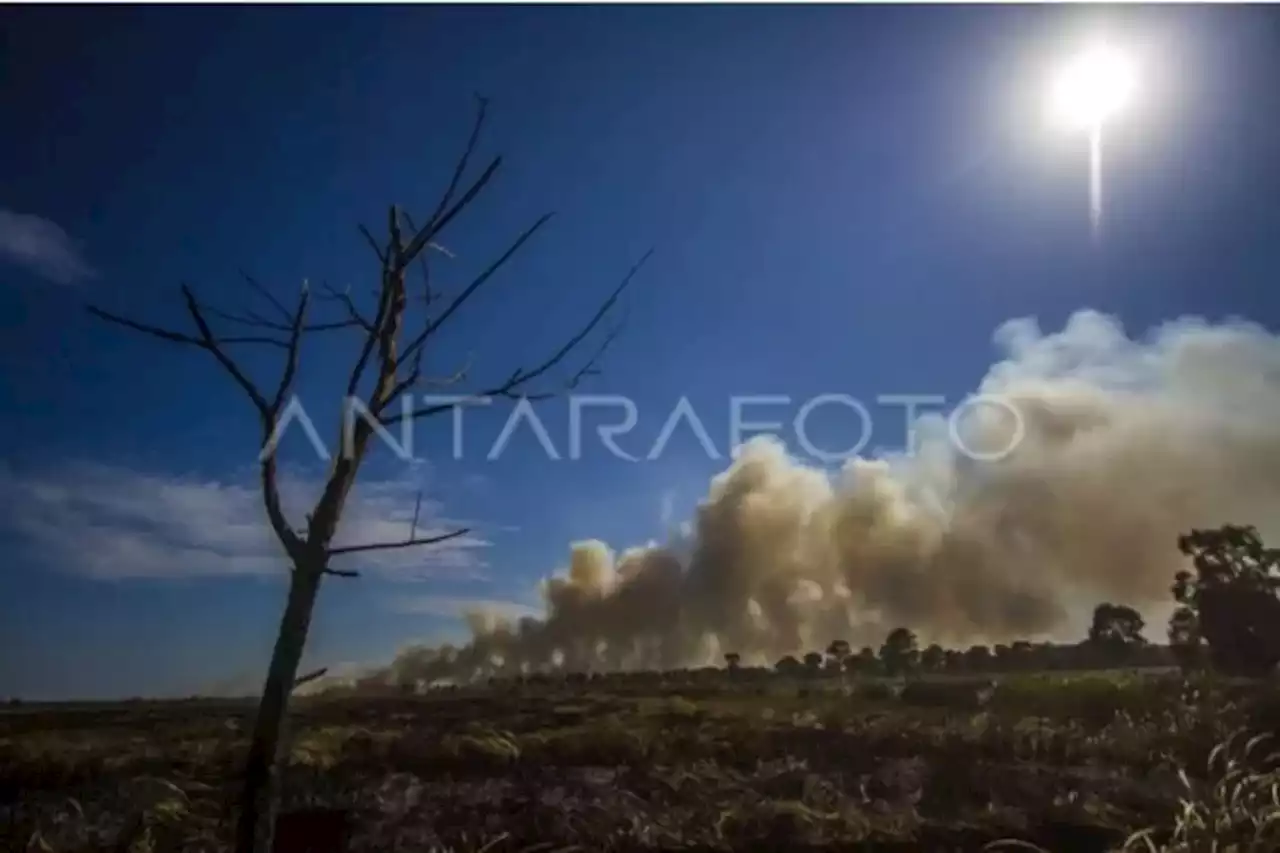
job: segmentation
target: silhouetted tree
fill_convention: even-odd
[[[1254,527],[1227,525],[1216,529],[1196,530],[1178,538],[1179,551],[1192,558],[1195,573],[1181,572],[1176,576],[1172,591],[1175,598],[1195,619],[1195,634],[1207,644],[1210,663],[1225,674],[1260,675],[1272,670],[1280,659],[1280,550],[1266,548]]]
[[[845,640],[834,640],[828,647],[826,651],[827,656],[836,662],[839,667],[843,668],[844,662],[850,655],[852,651],[849,643]]]
[[[1106,664],[1117,664],[1129,662],[1132,658],[1132,650],[1147,644],[1142,634],[1145,624],[1140,614],[1132,607],[1104,602],[1095,607],[1086,641],[1090,649]]]
[[[737,653],[731,652],[724,655],[726,666],[730,673],[735,673],[740,669],[741,656]]]
[[[454,165],[449,183],[420,228],[397,206],[390,207],[384,240],[360,229],[379,261],[371,306],[361,307],[351,292],[324,288],[323,296],[340,310],[335,320],[315,322],[309,316],[313,295],[305,283],[291,308],[264,286],[245,276],[272,314],[222,311],[200,300],[186,284],[180,289],[193,330],[178,331],[147,324],[90,305],[90,312],[105,321],[210,355],[250,401],[262,435],[259,471],[265,514],[291,569],[288,593],[248,747],[234,841],[237,853],[269,853],[279,790],[277,776],[284,721],[321,583],[327,576],[356,577],[356,570],[333,567],[341,556],[430,545],[467,534],[467,529],[419,536],[416,516],[401,541],[336,544],[337,530],[373,436],[407,422],[452,412],[456,403],[417,402],[423,388],[459,385],[469,380],[466,366],[450,377],[431,378],[423,373],[423,354],[466,304],[552,217],[541,216],[459,291],[445,299],[430,275],[436,242],[482,192],[499,170],[501,158],[494,158],[476,179],[465,178],[485,120],[486,106],[482,98],[467,146]],[[345,385],[337,446],[322,491],[301,525],[287,517],[277,482],[276,445],[285,426],[297,415],[295,389],[304,338],[353,332],[359,343]],[[540,387],[600,326],[637,270],[637,264],[584,324],[543,360],[471,389],[460,389],[457,398],[535,400],[569,388],[596,371],[596,363],[619,329],[608,332],[596,350],[555,387]],[[284,354],[277,382],[265,391],[251,378],[233,353],[255,347]],[[213,329],[211,318],[240,327],[245,333],[224,334]],[[422,271],[421,284],[409,282],[414,270]]]
[[[851,646],[847,641],[838,639],[831,642],[826,650],[825,670],[833,674],[842,674],[846,672],[846,663],[852,652]]]
[[[1032,670],[1036,669],[1035,648],[1029,641],[1020,640],[1012,643],[1009,648],[1009,663],[1012,669],[1020,671],[1027,670]]]
[[[880,650],[880,659],[888,675],[898,675],[912,670],[917,664],[919,655],[917,639],[914,633],[905,627],[900,627],[892,630],[887,636],[885,641]]]
[[[1170,652],[1180,669],[1188,673],[1203,664],[1203,640],[1199,633],[1196,616],[1190,607],[1180,604],[1171,615],[1168,627],[1168,636]],[[1183,572],[1179,576],[1186,575],[1189,579],[1189,573]]]
[[[1062,647],[1049,642],[1042,642],[1033,645],[1030,653],[1031,659],[1031,667],[1036,670],[1053,670],[1063,668],[1069,664],[1069,652]]]
[[[803,666],[797,658],[791,655],[787,655],[780,659],[775,665],[775,671],[781,674],[788,675],[792,675],[796,674],[803,669]]]
[[[991,667],[992,657],[990,649],[984,645],[976,645],[969,648],[964,654],[966,664],[970,670],[979,672],[987,670]]]
[[[932,644],[921,652],[920,663],[923,670],[930,671],[936,671],[942,668],[943,663],[945,659],[945,652],[941,646],[937,644]]]
[[[871,675],[877,672],[879,664],[875,651],[870,647],[863,647],[856,654],[852,654],[845,659],[845,670],[849,673],[863,675]]]
[[[823,662],[823,655],[818,652],[810,652],[805,654],[803,659],[805,668],[812,674],[820,673]]]

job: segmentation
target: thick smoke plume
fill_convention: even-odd
[[[899,458],[851,461],[836,475],[799,463],[776,440],[758,439],[744,446],[728,469],[712,480],[685,540],[615,553],[599,541],[574,544],[566,573],[544,582],[545,617],[507,621],[480,612],[468,615],[474,638],[464,648],[406,648],[385,674],[399,682],[545,670],[667,668],[716,662],[724,651],[738,651],[745,662],[768,663],[845,638],[856,645],[877,643],[891,626],[908,625],[925,641],[958,644],[1028,638],[1079,638],[1081,614],[1102,599],[1144,607],[1156,635],[1169,604],[1171,578],[1181,566],[1175,537],[1192,527],[1246,522],[1273,534],[1280,501],[1280,340],[1254,324],[1178,320],[1132,340],[1114,319],[1088,311],[1075,314],[1060,333],[1044,335],[1030,319],[1007,322],[995,335],[1007,358],[991,368],[975,393],[1004,400],[1019,413],[1024,433],[1013,452],[998,462],[979,462],[959,451],[941,415],[923,416],[917,426],[917,451]],[[963,419],[961,435],[970,449],[999,449],[1018,433],[1009,410],[982,405]]]

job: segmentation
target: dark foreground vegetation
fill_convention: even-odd
[[[926,675],[903,680],[837,675],[814,677],[643,679],[617,677],[434,690],[422,696],[311,699],[295,702],[277,849],[302,848],[306,833],[351,851],[978,850],[1003,839],[1018,839],[1051,851],[1204,850],[1236,840],[1239,850],[1280,850],[1279,774],[1268,743],[1236,732],[1274,732],[1280,724],[1280,695],[1264,682],[1118,671],[1012,675],[988,679]],[[7,851],[218,851],[231,848],[231,810],[252,724],[251,705],[193,701],[8,712],[0,716],[0,849]]]

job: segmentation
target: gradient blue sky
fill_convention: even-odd
[[[1006,319],[1030,315],[1052,330],[1083,306],[1117,315],[1134,331],[1180,315],[1243,316],[1276,326],[1280,168],[1280,19],[1272,8],[872,7],[7,8],[0,15],[0,433],[0,694],[53,697],[185,692],[253,683],[269,649],[283,592],[278,561],[253,528],[260,518],[250,475],[258,438],[247,402],[207,356],[138,337],[85,316],[83,302],[182,327],[180,281],[230,309],[250,298],[236,272],[245,268],[286,297],[305,279],[357,285],[377,273],[354,225],[383,222],[388,203],[428,210],[468,129],[475,91],[493,99],[484,151],[507,157],[499,181],[446,243],[457,260],[437,259],[441,279],[459,281],[542,211],[557,210],[557,220],[472,306],[434,353],[447,374],[475,349],[478,379],[507,373],[556,344],[649,246],[657,251],[628,300],[629,326],[589,391],[630,395],[642,419],[623,447],[644,455],[680,396],[688,396],[724,454],[731,394],[940,394],[955,402],[977,385],[995,355],[990,334]],[[466,519],[478,525],[474,546],[368,564],[368,577],[325,587],[308,655],[315,664],[387,660],[403,642],[458,634],[457,608],[475,600],[537,605],[536,581],[562,563],[571,540],[600,537],[619,548],[660,537],[690,511],[724,461],[713,459],[683,430],[656,462],[624,463],[588,441],[583,461],[549,461],[526,430],[492,463],[482,458],[505,422],[506,410],[469,418],[467,457],[450,460],[447,420],[415,433],[427,463],[410,470],[384,453],[372,459],[351,534],[382,532],[424,484],[435,523]],[[1042,76],[1065,50],[1097,30],[1140,46],[1153,65],[1144,107],[1108,139],[1105,224],[1099,242],[1089,237],[1085,147],[1040,126]],[[314,340],[301,396],[328,438],[339,392],[325,377],[352,354],[350,340]],[[854,424],[839,412],[814,422],[815,439],[838,449]],[[316,473],[306,442],[297,435],[284,449],[300,488]],[[901,413],[885,413],[871,446],[901,447]],[[549,403],[538,409],[563,453],[567,406]],[[271,363],[252,356],[250,369],[270,378]]]

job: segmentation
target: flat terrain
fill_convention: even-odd
[[[1210,796],[1201,784],[1211,749],[1237,729],[1275,728],[1270,687],[1189,685],[1171,676],[1023,675],[1002,679],[993,692],[974,680],[920,681],[901,689],[881,682],[689,673],[687,677],[613,677],[576,683],[509,684],[382,698],[318,698],[297,702],[286,782],[286,811],[321,806],[349,809],[354,825],[352,851],[409,851],[896,850],[979,850],[996,839],[1017,838],[1063,853],[1116,850],[1134,830],[1155,826],[1162,844],[1184,797]],[[0,716],[0,850],[109,850],[126,824],[144,829],[153,850],[222,851],[252,706],[234,702],[191,701],[12,708]]]

